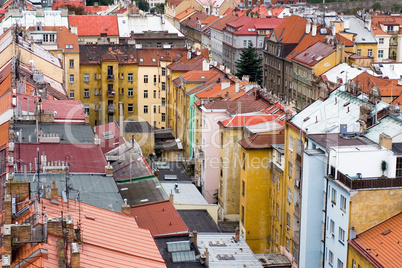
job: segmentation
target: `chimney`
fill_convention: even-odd
[[[350,237],[349,235],[351,241],[353,239],[356,238],[356,232],[354,227],[352,227],[350,231]]]
[[[124,135],[124,131],[123,114],[123,103],[121,102],[119,102],[119,128],[120,132],[119,130],[120,137],[123,137]]]
[[[230,74],[230,68],[226,67],[225,72],[226,74]]]
[[[334,25],[331,26],[332,34],[334,37],[336,34],[336,26]]]
[[[72,34],[76,34],[77,36],[77,26],[75,25],[71,25],[70,30]]]
[[[202,70],[205,71],[209,71],[209,61],[205,59],[204,59],[202,63]]]
[[[247,75],[243,75],[242,80],[242,81],[246,81],[249,82],[249,76]]]
[[[311,22],[308,20],[306,24],[306,29],[305,33],[308,34],[310,33],[311,29]]]
[[[174,202],[174,195],[172,192],[169,197],[170,202],[173,204]]]
[[[228,79],[224,79],[221,83],[221,90],[222,90],[226,89],[230,87],[230,80]]]
[[[235,232],[235,241],[239,241],[240,239],[240,232],[239,227],[236,227]]]
[[[5,213],[5,220],[4,224],[11,224],[12,222],[12,200],[11,195],[6,194],[4,201],[5,209],[4,207]]]
[[[206,248],[204,254],[206,258],[205,265],[206,263],[206,267],[209,267],[209,253],[208,248]]]
[[[235,86],[235,93],[238,93],[240,89],[240,85],[238,81],[236,81]]]
[[[246,84],[245,87],[245,92],[247,92],[254,88],[256,85],[255,83],[251,82],[250,82]]]
[[[312,35],[313,37],[316,36],[317,30],[317,26],[315,22],[314,22],[312,26]]]
[[[191,50],[187,51],[187,60],[190,60],[191,58],[191,51],[189,51]]]
[[[195,246],[196,247],[197,247],[198,235],[197,231],[193,231],[193,237],[194,241],[193,242]]]
[[[107,166],[105,166],[105,170],[106,176],[113,176],[113,168],[110,164],[110,161],[109,163],[108,161]]]
[[[130,215],[130,205],[128,205],[127,200],[128,199],[124,199],[124,203],[121,208],[122,213],[126,215]]]
[[[57,181],[55,180],[51,180],[50,185],[51,183],[51,201],[54,203],[58,203],[58,190]]]
[[[85,114],[84,123],[87,125],[90,123],[89,120],[90,119],[88,114]]]
[[[380,142],[379,142],[381,146],[389,150],[393,149],[392,148],[392,138],[388,135],[384,133],[381,133],[379,136],[379,138]]]
[[[71,252],[71,268],[80,268],[80,255],[78,243],[74,242],[72,243],[71,244],[71,248],[70,246]]]

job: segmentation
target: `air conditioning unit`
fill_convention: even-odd
[[[10,154],[8,158],[8,164],[9,166],[13,166],[14,164],[14,157]]]
[[[14,146],[15,148],[14,144],[15,146],[14,142],[9,142],[9,151],[12,152],[14,151]]]

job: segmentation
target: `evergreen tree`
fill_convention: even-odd
[[[262,59],[258,54],[252,44],[249,44],[248,48],[242,50],[240,58],[240,60],[236,61],[236,67],[237,71],[236,76],[240,78],[241,79],[244,75],[248,75],[251,82],[257,82],[260,86],[262,83]]]

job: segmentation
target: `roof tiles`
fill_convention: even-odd
[[[118,25],[116,16],[105,16],[95,15],[91,16],[87,15],[81,15],[79,16],[69,16],[69,26],[77,26],[78,36],[99,36],[105,33],[109,36],[119,36]]]
[[[319,42],[317,42],[293,58],[293,60],[303,64],[311,67],[318,63],[320,61],[328,56],[337,50],[331,45],[325,43]]]
[[[256,134],[248,138],[241,140],[238,142],[243,148],[248,149],[262,149],[271,148],[271,144],[283,144],[284,142],[284,134]]]

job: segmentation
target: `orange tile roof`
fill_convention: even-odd
[[[85,12],[88,14],[95,14],[95,13],[107,10],[110,7],[108,6],[85,6]]]
[[[5,145],[9,142],[9,120],[1,125],[0,126],[0,147],[4,146]]]
[[[381,25],[387,26],[393,24],[391,25],[401,26],[402,24],[402,17],[401,15],[397,16],[392,15],[372,15],[371,18],[371,28],[374,35],[389,35],[388,33],[382,30]],[[399,27],[398,31],[400,35],[401,33],[402,35],[402,28]]]
[[[293,58],[293,60],[308,66],[312,67],[325,58],[336,51],[335,47],[326,43],[321,42],[317,42],[309,47]]]
[[[46,213],[49,218],[56,218],[60,216],[62,210],[64,215],[71,215],[73,218],[74,228],[78,228],[77,223],[80,221],[82,244],[79,245],[80,255],[80,263],[81,267],[114,267],[118,268],[123,267],[166,267],[165,263],[149,231],[138,227],[133,217],[127,216],[121,213],[115,212],[72,200],[69,200],[69,205],[68,207],[59,196],[58,204],[49,200],[42,198],[40,199],[39,214]],[[57,244],[58,237],[49,234],[48,239],[48,243],[41,243],[35,244],[32,248],[28,243],[26,254],[34,251],[39,247],[47,250],[49,254],[31,262],[36,267],[59,267],[59,262]]]
[[[278,40],[282,43],[299,43],[305,32],[307,21],[305,18],[300,17],[296,15],[292,15],[292,16],[288,18],[273,30]]]
[[[218,124],[223,127],[242,127],[255,125],[267,122],[276,120],[278,117],[277,115],[265,114],[262,114],[258,115],[236,115],[230,118],[223,121],[219,121]]]
[[[357,237],[348,241],[349,245],[355,249],[375,267],[402,267],[402,247],[400,243],[402,236],[402,212],[371,228],[362,233],[357,235]]]
[[[196,11],[196,10],[190,7],[191,8],[187,8],[187,9],[176,16],[175,15],[174,19],[179,21],[185,18],[186,17],[191,15],[195,13]]]
[[[139,66],[159,66],[159,62],[161,61],[170,62],[174,62],[180,54],[187,50],[183,47],[174,47],[170,49],[169,50],[161,48],[142,48],[141,50],[137,50],[137,55],[139,60],[138,63]]]
[[[343,36],[338,33],[337,32],[336,37],[339,41],[340,43],[344,43],[345,45],[345,47],[353,47],[354,45],[353,41],[348,39],[347,38]]]
[[[226,15],[216,21],[210,27],[217,30],[222,31],[226,26],[226,24],[239,18],[236,16],[231,14],[227,14],[229,15]]]
[[[8,110],[12,108],[11,103],[11,98],[12,94],[11,91],[1,96],[0,97],[0,115],[7,111]]]
[[[271,144],[283,144],[284,142],[284,134],[256,134],[240,141],[238,142],[243,148],[248,149],[264,149],[271,148]]]
[[[314,36],[312,36],[312,32],[308,33],[310,34],[305,34],[299,44],[293,49],[291,53],[288,54],[286,58],[287,60],[291,60],[296,56],[309,47],[317,42],[322,41],[320,42],[324,41],[326,35],[322,35],[319,33],[319,29],[323,27],[317,27],[317,34]]]
[[[364,72],[354,78],[353,80],[356,84],[358,83],[363,93],[369,93],[370,91],[373,87],[377,87],[380,91],[380,95],[383,97],[389,97],[391,96],[396,97],[401,95],[402,91],[402,86],[398,86],[398,80],[396,79],[389,79],[378,77],[373,76],[367,73]]]
[[[52,10],[57,10],[62,6],[70,6],[83,7],[85,6],[85,2],[82,0],[67,0],[69,1],[64,0],[60,0],[58,1],[54,1],[52,5]]]
[[[170,200],[166,200],[160,202],[136,206],[131,208],[131,214],[136,220],[139,227],[142,228],[149,229],[153,237],[164,237],[169,236],[188,235],[189,233],[188,227],[186,225],[173,205]]]
[[[103,33],[105,33],[109,36],[119,36],[117,18],[116,16],[84,15],[78,16],[77,14],[73,16],[69,16],[69,27],[76,25],[77,27],[78,36],[99,36]]]
[[[240,81],[239,84],[239,92],[236,92],[236,84],[231,82],[230,86],[222,90],[222,82],[215,84],[204,90],[195,95],[199,99],[214,99],[218,98],[228,100],[234,100],[238,98],[239,98],[245,94],[245,85],[249,82],[245,81]]]
[[[57,26],[42,26],[42,30],[45,31],[57,31],[57,40],[58,48],[66,52],[79,52],[78,37],[76,34],[72,34],[69,29],[68,29],[64,26],[59,27]],[[28,29],[32,31],[36,28],[32,26]],[[72,47],[67,48],[66,45],[72,45]]]
[[[187,71],[198,70],[202,70],[202,64],[204,59],[208,59],[209,58],[208,53],[208,49],[204,49],[200,50],[200,55],[196,55],[196,53],[190,52],[191,54],[191,58],[187,60],[187,56],[188,52],[187,51],[183,51],[180,55],[180,57],[176,61],[172,63],[167,66],[171,71]]]
[[[208,71],[190,71],[182,75],[181,76],[181,77],[184,81],[189,83],[194,82],[200,82],[204,83],[213,79],[216,78],[215,82],[218,78],[217,76],[224,76],[224,74],[219,70],[215,68],[213,68]]]

